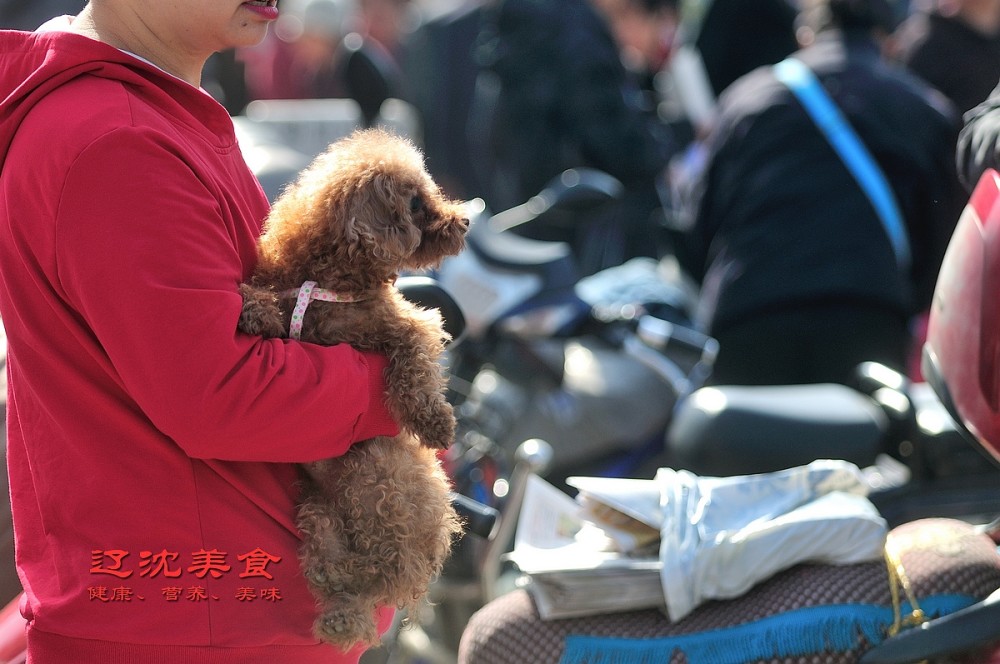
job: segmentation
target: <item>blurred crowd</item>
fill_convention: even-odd
[[[1000,80],[1000,0],[280,0],[281,17],[260,47],[216,54],[202,83],[235,117],[254,100],[354,99],[363,125],[376,124],[386,99],[409,103],[419,121],[413,136],[425,151],[431,172],[452,197],[484,199],[490,209],[501,210],[527,200],[566,168],[590,167],[608,172],[624,185],[620,200],[567,222],[517,230],[533,236],[570,242],[586,274],[641,256],[676,259],[703,291],[697,324],[723,342],[716,380],[741,383],[843,380],[843,366],[861,355],[916,372],[906,354],[918,346],[920,314],[928,308],[939,262],[967,194],[954,169],[956,141],[964,115],[986,100]],[[884,172],[905,225],[910,263],[897,265],[875,212],[841,162],[783,85],[777,85],[769,67],[794,53],[810,65]],[[0,0],[0,26],[31,30],[54,15],[79,12],[84,0]],[[844,351],[839,361],[827,350],[832,344]]]
[[[539,33],[503,44],[503,49],[530,52],[541,41],[557,41],[567,31],[581,31],[579,44],[568,41],[561,46],[580,48],[563,56],[555,45],[540,66],[549,69],[570,68],[596,48],[602,35],[610,37],[631,79],[650,97],[641,103],[656,106],[657,119],[671,125],[675,148],[691,140],[685,108],[678,109],[677,84],[688,80],[680,75],[656,76],[670,70],[672,56],[686,45],[697,51],[711,96],[717,98],[733,81],[761,65],[774,63],[798,49],[803,38],[802,13],[813,0],[471,0],[281,0],[282,16],[263,45],[244,51],[218,54],[206,75],[205,88],[236,115],[253,99],[353,98],[360,103],[366,122],[376,117],[379,103],[393,96],[418,105],[432,162],[440,162],[438,174],[458,196],[483,195],[473,173],[476,167],[460,149],[468,144],[468,114],[485,61],[496,57],[497,19],[502,15],[507,23],[538,21]],[[1000,0],[887,0],[893,25],[883,44],[886,57],[908,68],[946,96],[962,114],[984,100],[1000,79]],[[52,16],[77,13],[85,0],[0,0],[0,27],[31,30]],[[573,24],[567,28],[580,4],[595,15],[601,25]],[[557,92],[567,96],[574,94],[572,87],[589,83],[578,78]],[[556,93],[535,88],[534,94],[552,95]]]
[[[419,123],[412,132],[426,154],[430,170],[450,196],[482,199],[495,211],[524,202],[567,168],[589,167],[608,172],[623,184],[621,200],[566,223],[517,231],[571,243],[586,274],[639,257],[674,257],[703,289],[698,325],[724,340],[719,378],[739,382],[804,382],[839,377],[823,370],[777,371],[777,362],[806,368],[809,358],[791,353],[793,329],[799,329],[803,354],[845,338],[859,343],[846,359],[865,352],[896,366],[920,338],[914,327],[929,304],[938,265],[968,192],[954,170],[956,140],[963,115],[985,101],[1000,80],[1000,0],[280,0],[281,17],[260,47],[216,54],[202,84],[236,117],[254,100],[354,99],[363,125],[376,124],[386,99],[410,104]],[[909,263],[897,266],[862,190],[768,67],[793,54],[809,63],[888,179],[908,241]],[[0,0],[0,26],[31,30],[53,15],[78,12],[85,0]],[[726,373],[732,359],[754,354],[759,360]]]
[[[385,98],[400,98],[415,104],[421,116],[421,139],[438,176],[456,196],[482,196],[501,186],[483,182],[483,169],[469,157],[496,159],[476,152],[468,134],[477,129],[470,114],[490,60],[535,60],[538,69],[573,71],[581,76],[540,77],[528,93],[537,97],[572,97],[581,86],[587,95],[593,93],[580,62],[605,45],[615,48],[636,94],[634,103],[668,126],[671,156],[694,137],[690,105],[700,92],[680,70],[669,76],[674,53],[688,46],[698,54],[709,96],[716,99],[731,83],[760,65],[773,64],[798,49],[804,37],[801,16],[813,0],[281,0],[282,16],[263,45],[244,51],[221,53],[211,62],[203,85],[236,116],[254,99],[354,98],[360,104],[365,122],[372,122]],[[960,115],[984,100],[1000,78],[1000,0],[884,0],[891,10],[891,30],[883,44],[885,56],[910,70],[945,95]],[[0,0],[0,27],[32,30],[53,15],[77,13],[85,0]],[[541,178],[522,176],[533,164],[521,163],[507,179],[524,177],[526,188],[496,202],[511,205],[542,184]],[[605,168],[616,170],[630,166],[620,159]],[[600,161],[600,155],[588,154],[577,161]],[[511,66],[522,81],[527,70]],[[582,13],[595,20],[574,21]],[[613,124],[620,118],[605,117],[604,124]],[[550,124],[549,133],[562,131]],[[522,26],[537,26],[536,33]]]

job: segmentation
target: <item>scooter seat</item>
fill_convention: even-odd
[[[486,263],[502,268],[522,270],[528,268],[536,268],[540,271],[548,266],[567,261],[573,261],[571,248],[567,243],[536,240],[508,232],[497,232],[490,228],[488,223],[474,223],[467,234],[467,243],[471,250]]]
[[[824,662],[830,664],[857,664],[862,655],[884,639],[897,618],[907,617],[913,607],[899,600],[901,581],[890,580],[884,559],[843,565],[803,563],[778,573],[736,598],[704,604],[679,622],[666,621],[663,607],[628,610],[628,582],[619,582],[620,592],[610,593],[607,612],[542,621],[536,602],[540,584],[530,584],[495,598],[472,616],[462,634],[458,659],[466,664],[494,664],[612,662],[740,662],[746,664],[772,664],[776,662]],[[947,630],[952,615],[953,634],[938,636],[960,646],[995,642],[988,620],[997,615],[981,612],[1000,581],[1000,562],[994,541],[966,522],[949,519],[926,519],[896,527],[887,534],[908,588],[924,613]],[[905,659],[876,659],[872,662],[942,661],[932,651],[969,655],[967,651],[938,649],[940,643],[919,635],[923,628],[913,627],[884,642],[910,641],[910,634],[926,648],[912,648]],[[947,660],[984,664],[998,661],[988,654]],[[973,613],[980,620],[979,631],[961,633]]]
[[[872,464],[882,448],[889,425],[888,418],[876,403],[866,396],[846,386],[835,384],[780,386],[725,386],[700,388],[679,404],[667,433],[667,455],[673,465],[701,475],[727,476],[776,471],[808,463],[820,458],[843,459],[863,467]]]

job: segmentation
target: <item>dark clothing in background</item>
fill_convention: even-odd
[[[671,138],[620,61],[618,47],[605,23],[586,0],[503,0],[487,14],[480,54],[484,68],[496,75],[500,87],[492,113],[490,153],[494,155],[497,177],[488,202],[504,206],[520,203],[539,191],[550,179],[568,167],[588,166],[604,170],[628,185],[649,185],[665,166],[674,148]]]
[[[0,0],[0,28],[33,31],[51,18],[67,14],[76,15],[85,5],[87,0]]]
[[[483,12],[484,22],[477,53],[481,67],[471,115],[470,136],[474,137],[472,166],[486,166],[484,197],[491,209],[500,210],[526,201],[566,168],[588,167],[607,172],[625,184],[621,200],[596,212],[593,219],[577,215],[562,228],[534,226],[519,231],[546,239],[564,239],[574,246],[586,274],[637,256],[658,256],[662,211],[656,187],[676,146],[669,128],[656,117],[655,106],[621,62],[619,49],[608,27],[587,0],[504,0]]]
[[[364,126],[370,126],[376,121],[383,102],[390,98],[401,98],[404,94],[400,67],[390,53],[372,39],[365,39],[356,33],[352,33],[337,41],[330,57],[318,66],[307,66],[298,58],[294,44],[275,39],[271,57],[260,64],[251,66],[249,93],[253,99],[352,99],[358,103]],[[252,49],[244,57],[253,60]],[[266,76],[259,75],[266,71]]]
[[[724,350],[714,364],[710,382],[717,385],[730,384],[765,384],[846,383],[850,381],[859,363],[859,358],[898,368],[906,365],[905,348],[899,342],[908,335],[907,321],[896,313],[876,305],[831,302],[808,304],[755,317],[731,325],[716,333],[716,339]]]
[[[960,134],[957,151],[957,163],[961,180],[970,193],[986,168],[1000,169],[1000,86],[997,86],[986,100],[965,114],[965,125]]]
[[[223,105],[231,115],[236,115],[242,112],[251,100],[246,83],[244,63],[237,56],[235,48],[216,53],[207,61],[201,86]]]
[[[962,114],[985,100],[1000,79],[1000,35],[987,35],[975,29],[959,18],[943,16],[937,13],[916,13],[907,20],[896,34],[900,61],[915,73],[950,99]]]
[[[835,323],[845,306],[866,310],[876,307],[897,316],[903,330],[909,317],[927,306],[946,243],[956,220],[957,198],[952,157],[959,121],[949,105],[911,74],[883,63],[876,44],[866,36],[824,31],[813,45],[795,55],[813,70],[880,165],[890,183],[908,227],[913,259],[911,274],[901,274],[889,240],[869,200],[791,91],[776,80],[770,68],[761,68],[734,83],[721,98],[719,123],[709,138],[707,164],[681,214],[692,224],[679,258],[692,275],[702,282],[701,320],[711,334],[720,335],[745,323],[810,305],[829,304],[825,319],[815,307],[812,318],[816,330]],[[809,338],[793,339],[791,330],[785,343],[810,344]],[[905,353],[906,338],[894,337]],[[817,344],[812,349],[818,355],[828,351]],[[874,330],[858,329],[857,334],[875,334]],[[721,346],[720,362],[728,351]]]
[[[407,40],[402,63],[405,77],[409,82],[406,91],[407,99],[419,112],[422,123],[423,145],[428,169],[445,191],[454,198],[469,199],[483,195],[486,184],[482,181],[483,171],[472,164],[472,150],[470,146],[469,121],[477,74],[474,52],[482,20],[483,7],[475,1],[424,22]]]
[[[703,18],[694,44],[700,54],[713,90],[717,96],[735,80],[760,66],[778,62],[798,48],[795,32],[795,25],[798,9],[788,0],[711,0]]]
[[[364,40],[357,33],[343,39],[331,66],[319,71],[313,83],[315,96],[319,98],[352,98],[359,104],[365,126],[375,125],[383,104],[387,99],[403,97],[403,78],[399,65],[390,53],[372,40]]]

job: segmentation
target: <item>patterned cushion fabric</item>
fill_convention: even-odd
[[[738,599],[706,603],[680,622],[670,624],[660,610],[648,610],[542,622],[527,591],[519,590],[494,600],[473,616],[462,638],[459,664],[628,664],[635,663],[692,664],[849,664],[888,635],[896,622],[902,630],[913,625],[911,600],[930,618],[954,612],[986,597],[1000,586],[1000,556],[995,543],[966,523],[949,519],[927,519],[896,527],[886,540],[892,564],[877,562],[841,566],[825,565],[800,565],[767,580]]]

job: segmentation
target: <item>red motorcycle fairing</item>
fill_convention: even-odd
[[[1000,461],[1000,173],[991,169],[982,176],[959,220],[946,252],[938,278],[931,309],[923,363],[924,375],[952,413],[995,460]]]

